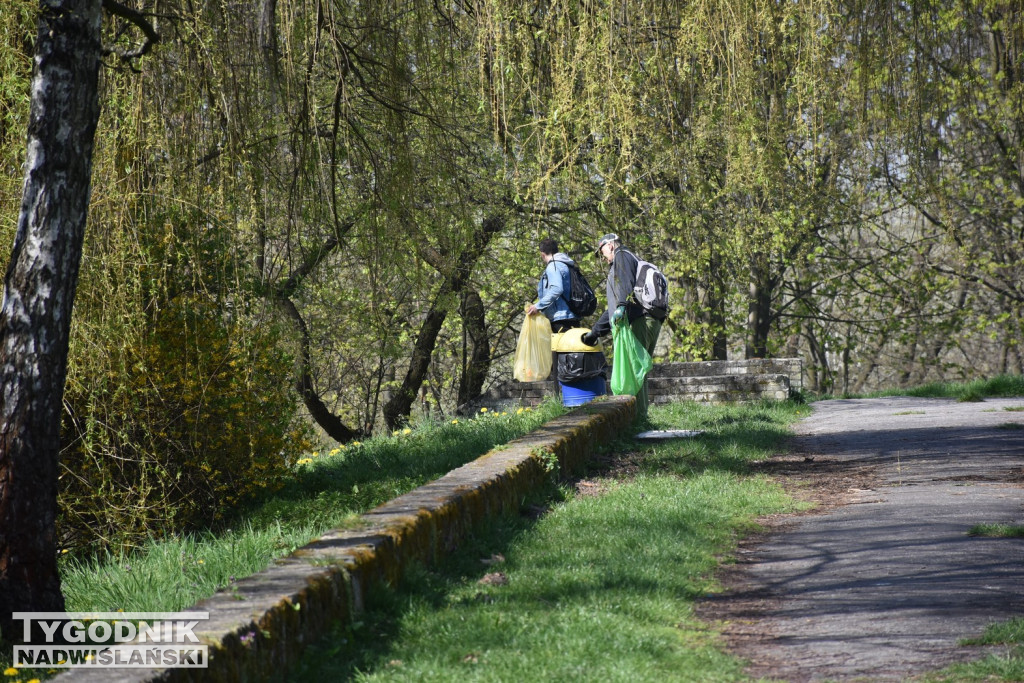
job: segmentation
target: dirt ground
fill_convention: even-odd
[[[977,403],[901,398],[829,401],[815,404],[814,413],[799,424],[787,453],[762,464],[759,469],[778,481],[795,496],[816,505],[807,512],[763,519],[764,531],[743,541],[734,559],[718,576],[724,591],[698,604],[698,614],[721,629],[730,650],[747,661],[751,678],[798,682],[831,680],[895,681],[999,650],[961,646],[961,639],[979,635],[986,625],[1024,615],[1024,540],[978,537],[969,532],[978,524],[1024,525],[1024,399],[995,399]]]

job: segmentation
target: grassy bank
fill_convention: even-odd
[[[999,375],[994,377],[966,382],[934,382],[911,388],[882,390],[862,396],[845,396],[843,398],[897,396],[911,396],[923,398],[952,398],[962,401],[978,401],[988,397],[1005,397],[1024,396],[1024,375]]]
[[[303,666],[292,673],[292,680],[568,680],[742,680],[741,663],[723,651],[714,633],[692,615],[695,600],[716,589],[712,573],[758,516],[793,509],[793,502],[769,479],[747,475],[748,463],[774,454],[789,431],[786,426],[809,408],[790,403],[715,407],[688,403],[651,411],[657,427],[704,430],[700,437],[661,443],[640,449],[628,438],[610,446],[606,459],[614,464],[580,482],[575,489],[557,491],[546,514],[501,519],[442,567],[413,571],[400,589],[384,591],[354,630],[337,629],[308,655]]]
[[[1004,654],[991,654],[977,661],[953,665],[939,672],[925,676],[922,680],[928,683],[955,683],[1005,681],[1024,681],[1024,618],[1019,618],[990,626],[981,637],[965,641],[963,645],[974,646],[1001,646],[1004,650]]]
[[[461,418],[429,423],[391,435],[312,454],[298,462],[290,479],[272,495],[239,512],[234,521],[221,529],[154,541],[132,555],[84,559],[67,558],[62,564],[62,581],[69,611],[172,611],[188,607],[238,579],[264,569],[273,558],[283,556],[329,529],[348,525],[361,513],[432,480],[564,412],[560,405],[551,401],[538,408],[496,414],[484,412],[471,419]]]

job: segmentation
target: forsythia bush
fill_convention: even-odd
[[[181,295],[158,311],[141,346],[123,345],[118,353],[105,355],[114,365],[104,375],[77,379],[67,385],[58,530],[66,547],[130,547],[151,536],[214,522],[252,494],[278,485],[287,465],[310,448],[308,433],[296,415],[296,405],[288,383],[290,364],[270,334],[254,341],[252,331],[230,321],[199,295]]]
[[[99,218],[91,225],[75,307],[63,418],[58,533],[64,548],[121,550],[136,546],[150,537],[201,527],[225,518],[249,497],[279,485],[287,467],[311,448],[309,427],[300,415],[292,381],[293,368],[286,344],[264,300],[249,290],[233,245],[230,224],[219,223],[200,213],[151,213],[147,223],[132,223],[120,218],[137,210],[127,205],[108,223]]]

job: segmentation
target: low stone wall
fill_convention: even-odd
[[[783,400],[803,388],[802,361],[799,357],[724,361],[682,362],[655,362],[648,380],[648,392],[651,403],[662,404],[685,400],[716,403],[749,401],[763,399]],[[559,396],[558,382],[548,381],[526,383],[515,381],[504,382],[490,389],[477,399],[459,409],[461,414],[472,414],[484,406],[491,408],[505,408],[513,406],[535,406],[549,396]],[[610,394],[612,389],[607,385],[606,392]]]
[[[319,639],[333,622],[350,619],[362,609],[368,591],[383,582],[394,583],[411,562],[433,562],[452,551],[473,527],[488,517],[517,512],[524,496],[551,476],[545,464],[557,461],[561,476],[579,470],[598,446],[609,442],[630,425],[636,411],[633,397],[608,397],[583,406],[506,445],[500,447],[430,483],[393,500],[362,516],[359,529],[332,531],[257,574],[240,581],[186,611],[209,613],[209,620],[194,631],[210,649],[209,669],[75,669],[58,676],[55,681],[253,681],[276,680],[301,656],[304,646]]]
[[[738,374],[701,377],[652,377],[648,379],[648,393],[652,404],[663,404],[686,400],[711,403],[743,402],[763,399],[778,400],[786,400],[790,395],[789,377],[781,374],[761,375],[747,375]]]

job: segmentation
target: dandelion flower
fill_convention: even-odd
[[[405,428],[404,430],[403,428],[402,434],[406,435],[411,434],[412,431],[411,428]]]
[[[9,667],[4,671],[4,675],[7,676],[13,676],[18,674],[19,673],[18,669],[17,669],[13,667]]]
[[[480,410],[481,413],[485,413],[488,412],[488,408],[486,407],[481,407]]]
[[[458,419],[453,419],[451,423],[452,424],[457,424],[459,423]]]

